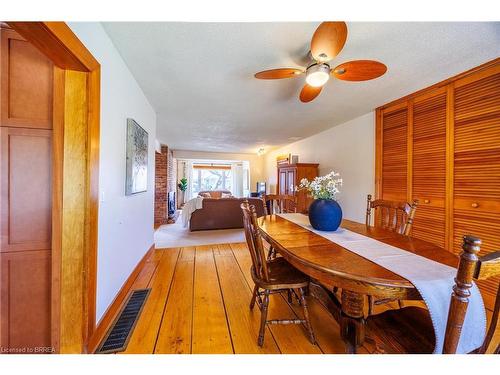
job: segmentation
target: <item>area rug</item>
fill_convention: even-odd
[[[245,238],[243,229],[207,230],[205,231],[198,231],[190,232],[189,228],[185,228],[182,224],[180,216],[175,223],[160,226],[155,232],[154,238],[156,248],[167,248],[191,246],[216,244],[245,242]]]

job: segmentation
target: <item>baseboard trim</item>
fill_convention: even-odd
[[[97,325],[87,344],[87,353],[94,353],[97,348],[115,319],[126,299],[134,282],[148,260],[152,255],[156,246],[152,244],[141,260],[137,264],[121,288]]]

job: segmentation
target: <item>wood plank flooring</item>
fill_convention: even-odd
[[[249,272],[251,259],[245,244],[224,244],[168,249],[159,249],[154,252],[133,284],[132,289],[150,287],[152,290],[127,347],[125,353],[161,353],[226,354],[231,353],[244,354],[343,353],[344,347],[340,338],[338,326],[323,307],[310,298],[309,302],[315,331],[319,345],[313,345],[308,341],[304,327],[300,325],[272,325],[267,328],[263,348],[259,347],[256,342],[260,323],[260,312],[257,307],[251,312],[248,307],[251,296],[253,283]],[[269,318],[294,318],[301,315],[301,308],[295,304],[291,305],[281,295],[272,295],[270,304]]]
[[[302,325],[272,325],[267,327],[263,348],[256,345],[260,321],[260,312],[257,307],[251,312],[249,306],[253,284],[250,274],[251,258],[245,243],[211,245],[155,250],[134,282],[132,289],[148,287],[152,290],[130,340],[125,353],[218,354],[299,354],[344,353],[344,344],[340,337],[339,326],[326,310],[312,298],[308,298],[311,318],[318,345],[313,345],[308,341],[305,329]],[[295,302],[290,305],[282,295],[272,295],[270,300],[269,319],[302,317],[302,308]],[[366,342],[359,353],[371,353],[375,349]]]

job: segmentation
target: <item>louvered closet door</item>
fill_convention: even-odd
[[[412,185],[413,199],[418,199],[419,203],[412,231],[412,236],[428,241],[444,248],[445,244],[445,204],[446,182],[446,89],[440,89],[430,97],[423,99],[416,99],[413,108],[413,146]]]
[[[456,82],[455,90],[454,111],[455,122],[454,135],[454,212],[453,225],[454,251],[459,252],[462,235],[470,233],[482,239],[483,243],[481,253],[483,255],[496,250],[500,250],[500,71],[498,67],[492,71],[493,75],[477,80],[466,79]],[[497,290],[498,279],[485,281],[479,284],[488,301]]]
[[[407,111],[407,107],[391,111],[391,108],[386,109],[382,115],[382,140],[383,144],[382,153],[382,199],[401,201],[407,201]]]

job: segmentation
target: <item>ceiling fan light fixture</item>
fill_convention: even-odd
[[[306,82],[309,86],[316,87],[320,87],[324,85],[329,80],[330,76],[330,68],[328,64],[314,64],[307,69]]]

